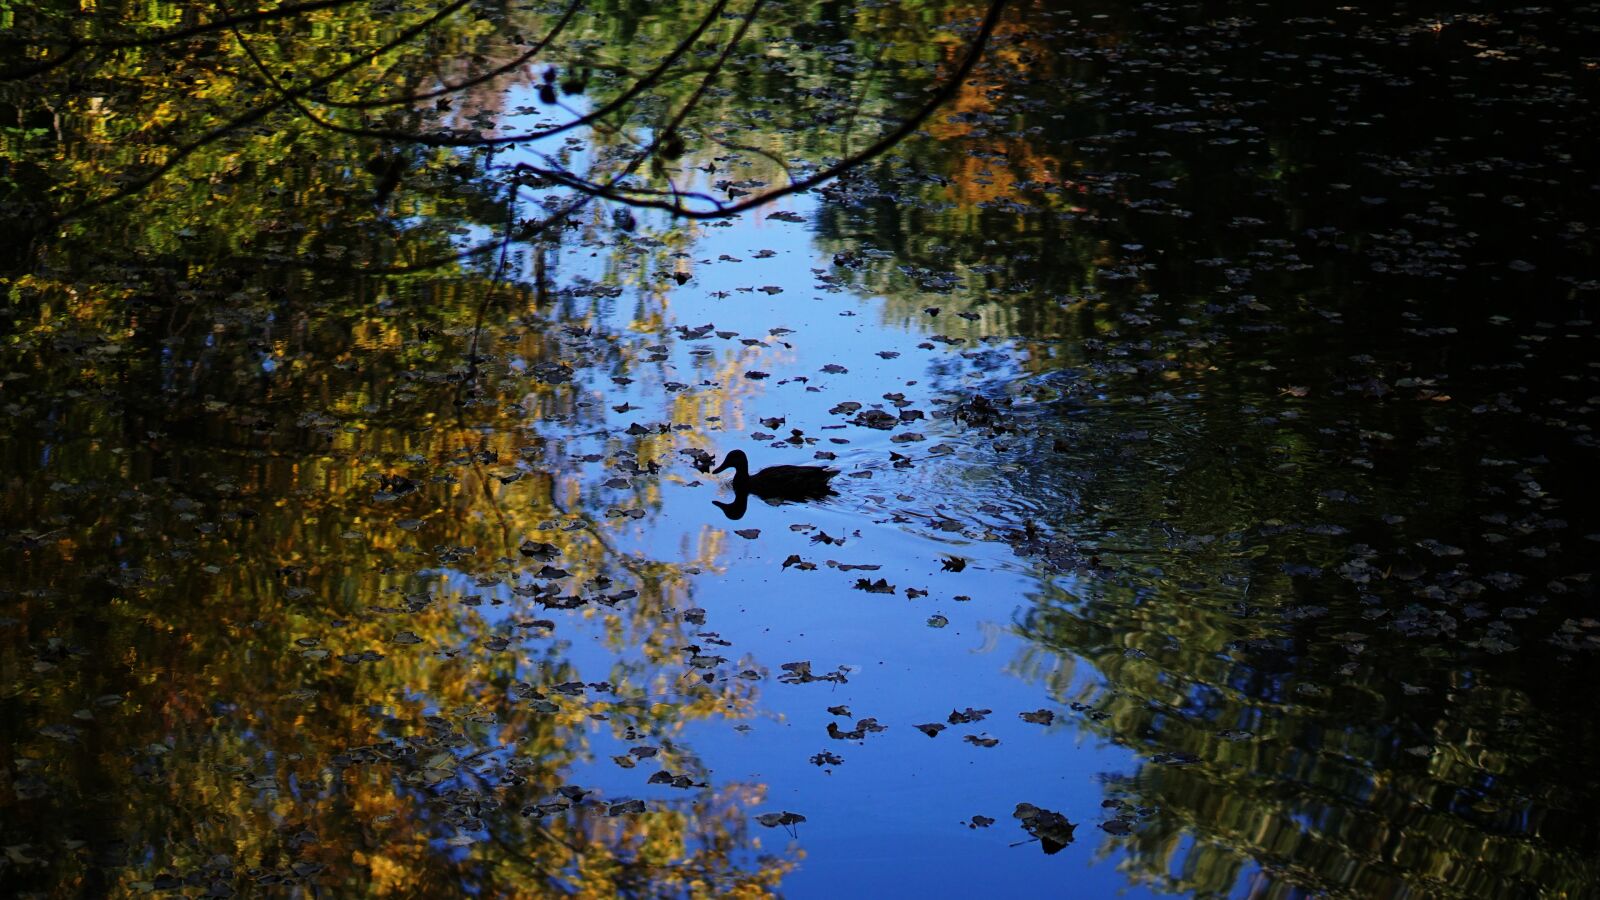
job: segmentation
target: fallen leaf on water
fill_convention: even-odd
[[[776,813],[766,813],[756,816],[758,822],[765,827],[789,826],[800,823],[805,822],[806,818],[800,814],[787,811]]]
[[[523,541],[519,548],[519,552],[525,557],[547,562],[556,558],[561,551],[555,544],[536,542],[529,539]]]
[[[887,730],[887,726],[880,725],[875,718],[870,717],[857,720],[855,729],[847,731],[842,729],[835,723],[829,723],[826,730],[830,737],[837,740],[863,740],[868,733],[882,732]]]
[[[1040,841],[1046,854],[1054,854],[1073,842],[1075,825],[1060,813],[1038,807],[1028,803],[1019,803],[1014,811],[1013,816],[1019,820],[1024,830]]]
[[[847,671],[843,666],[832,672],[820,675],[812,673],[810,661],[797,661],[783,664],[780,667],[786,674],[779,677],[780,683],[799,684],[821,681],[842,684],[847,682]]]

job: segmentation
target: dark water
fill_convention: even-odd
[[[156,42],[126,39],[210,22],[188,7],[0,9],[9,79],[0,83],[0,467],[0,886],[6,894],[709,896],[1111,895],[1577,897],[1600,892],[1595,502],[1597,131],[1600,7],[1348,4],[1278,10],[1251,4],[1010,6],[963,90],[905,141],[825,184],[725,220],[692,221],[582,196],[517,164],[730,203],[829,167],[888,131],[957,64],[985,9],[949,3],[760,7],[705,88],[696,87],[745,18],[730,8],[681,59],[668,58],[708,5],[581,5],[549,46],[518,62],[569,7],[339,6]],[[836,466],[835,496],[802,505],[744,501],[702,461],[740,447],[756,462]],[[512,133],[607,108],[657,59],[667,74],[597,127],[493,150],[397,139]],[[293,105],[267,106],[443,10],[439,23]],[[439,98],[422,95],[504,64],[508,73]],[[364,98],[420,98],[362,113]]]

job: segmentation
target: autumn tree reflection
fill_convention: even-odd
[[[765,668],[706,629],[691,600],[692,578],[719,567],[720,531],[703,528],[678,559],[656,559],[629,543],[629,529],[659,506],[658,471],[689,443],[679,432],[710,408],[738,416],[744,385],[674,399],[663,421],[607,433],[594,385],[655,375],[613,308],[626,295],[634,329],[665,331],[667,292],[694,232],[614,213],[703,200],[692,212],[725,215],[822,182],[914,128],[963,64],[925,72],[930,95],[897,107],[853,66],[832,65],[790,36],[810,17],[799,5],[706,3],[637,10],[581,3],[540,10],[460,2],[425,7],[315,2],[264,10],[91,11],[48,3],[6,12],[5,149],[3,172],[8,401],[21,429],[0,442],[9,473],[30,470],[42,448],[58,481],[7,485],[5,623],[0,640],[6,890],[49,894],[298,889],[405,895],[482,891],[504,896],[757,896],[775,892],[798,854],[764,847],[751,816],[766,788],[706,772],[685,732],[697,721],[751,716]],[[790,159],[781,134],[857,107],[874,113]],[[594,281],[571,279],[554,263],[563,248],[615,245]],[[973,60],[987,35],[977,19],[960,33]]]

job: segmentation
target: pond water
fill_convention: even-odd
[[[186,7],[0,9],[18,63],[0,83],[0,411],[0,887],[9,895],[961,896],[1587,896],[1600,890],[1595,503],[1597,131],[1600,7],[1348,4],[1278,12],[1260,4],[1040,3],[997,8],[955,3],[755,5],[332,4],[215,29]],[[683,218],[651,204],[725,205],[835,166],[892,130],[954,74],[958,90],[905,139],[817,185],[727,217]],[[832,495],[770,504],[709,471],[735,448],[765,465],[833,466]],[[589,116],[601,125],[485,148],[472,142]],[[506,73],[436,97],[430,92],[499,66]],[[964,49],[988,37],[980,63],[961,71]]]

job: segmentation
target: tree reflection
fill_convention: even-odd
[[[764,785],[712,779],[683,735],[694,721],[749,717],[764,673],[690,615],[690,578],[718,566],[720,531],[701,529],[681,559],[653,559],[628,543],[629,525],[659,507],[658,471],[685,443],[672,426],[698,422],[704,402],[739,409],[741,387],[665,403],[666,423],[608,434],[599,400],[604,379],[659,379],[610,307],[621,294],[638,299],[628,327],[665,333],[666,281],[693,232],[622,225],[580,194],[546,205],[586,160],[606,179],[657,156],[656,106],[629,107],[632,45],[611,45],[606,30],[621,27],[667,52],[668,66],[641,81],[661,103],[698,103],[705,47],[681,36],[698,28],[749,62],[755,31],[788,26],[744,10],[729,30],[711,7],[537,12],[451,4],[374,19],[346,4],[309,3],[286,15],[240,12],[214,23],[105,12],[65,39],[73,6],[8,12],[32,68],[10,71],[3,99],[23,127],[5,146],[8,336],[6,397],[17,428],[0,441],[9,484],[4,512],[6,617],[0,635],[5,889],[56,894],[304,885],[346,893],[750,897],[775,891],[797,854],[767,854],[749,827]],[[534,167],[497,160],[491,118],[539,118],[557,88],[565,101],[620,115],[578,114],[595,129]],[[592,283],[550,271],[564,246],[615,244]],[[682,165],[712,166],[719,136],[698,134]],[[337,128],[289,127],[312,104]],[[523,91],[535,112],[510,108]]]
[[[677,392],[638,333],[667,344],[671,287],[694,277],[693,224],[662,228],[656,212],[715,219],[809,186],[824,196],[825,286],[860,286],[961,352],[931,368],[970,411],[951,426],[990,456],[967,477],[1037,517],[1005,534],[1045,584],[1016,628],[1031,644],[1014,671],[1041,680],[1086,730],[1138,751],[1142,764],[1110,782],[1106,843],[1137,880],[1180,893],[1581,894],[1597,882],[1594,760],[1592,584],[1570,548],[1594,533],[1592,509],[1564,501],[1587,476],[1592,375],[1534,346],[1562,331],[1535,319],[1513,341],[1484,323],[1508,311],[1501,287],[1458,283],[1474,235],[1525,227],[1539,245],[1523,255],[1578,283],[1582,228],[1553,239],[1542,226],[1583,216],[1503,148],[1468,153],[1375,121],[1363,95],[1325,86],[1313,36],[1386,91],[1413,87],[1377,65],[1417,46],[1412,14],[1356,3],[1350,44],[1305,22],[1254,23],[1210,12],[1037,4],[1003,20],[999,3],[394,5],[315,1],[263,12],[104,8],[52,2],[0,10],[18,58],[0,89],[0,272],[6,292],[0,458],[7,474],[0,629],[0,885],[52,895],[316,884],[336,893],[739,896],[775,892],[797,855],[766,855],[747,818],[764,786],[714,779],[685,735],[692,722],[750,716],[762,671],[694,620],[691,578],[719,566],[721,532],[704,527],[669,561],[630,543],[629,525],[660,509],[660,475],[708,413],[736,419],[749,390],[726,357],[697,362],[709,389]],[[1413,106],[1460,111],[1484,147],[1547,132],[1541,166],[1585,158],[1550,109],[1549,72],[1473,69]],[[604,389],[636,379],[667,397],[655,421],[607,431]],[[1427,51],[1470,63],[1503,32],[1485,20]],[[1454,221],[1425,178],[1504,206]],[[1537,312],[1587,335],[1580,302]],[[560,260],[579,246],[600,259],[581,281]],[[1004,336],[1019,350],[1020,373],[982,346]],[[1577,297],[1552,276],[1529,296]],[[1257,69],[1298,62],[1294,83]],[[1496,114],[1450,105],[1482,96]]]
[[[527,423],[587,415],[573,384],[553,379],[528,393],[510,378],[484,376],[476,387],[485,403],[460,405],[465,366],[456,362],[485,284],[466,278],[434,284],[434,317],[409,321],[369,307],[358,290],[341,310],[294,290],[220,306],[154,295],[100,305],[38,289],[40,323],[70,299],[71,325],[35,331],[8,358],[28,374],[24,433],[5,442],[9,471],[29,471],[33,447],[44,446],[56,483],[13,486],[5,515],[12,559],[4,648],[10,780],[6,838],[18,848],[6,880],[16,889],[122,889],[137,885],[313,882],[367,892],[451,892],[466,884],[525,885],[528,893],[734,893],[773,888],[792,861],[752,858],[745,808],[759,800],[761,785],[710,784],[678,735],[694,719],[748,715],[756,692],[739,663],[685,650],[701,640],[686,630],[687,567],[713,567],[719,546],[709,538],[686,564],[642,560],[616,550],[607,507],[651,507],[650,488],[590,498],[561,441],[527,440]],[[649,749],[637,758],[641,788],[653,769],[686,777],[685,786],[640,805],[572,782],[574,769],[612,747]],[[572,347],[542,330],[515,328],[495,344],[538,367],[575,358]],[[612,649],[607,666],[579,666],[567,650],[590,633]],[[608,455],[622,468],[671,450],[647,437]],[[62,352],[84,361],[72,371],[47,362]],[[514,403],[521,429],[495,424]]]
[[[1389,216],[1400,173],[1427,170],[1445,185],[1454,167],[1495,170],[1476,154],[1432,156],[1433,132],[1381,124],[1382,152],[1333,129],[1308,138],[1297,119],[1350,101],[1356,89],[1234,77],[1258,58],[1293,58],[1304,29],[1268,16],[1246,23],[1188,12],[1042,6],[1027,23],[1001,27],[989,63],[931,130],[944,140],[911,144],[828,188],[822,222],[836,282],[885,299],[885,316],[967,351],[929,365],[955,397],[951,416],[973,457],[1005,462],[964,476],[963,487],[1030,515],[1007,539],[1036,563],[1043,586],[1015,627],[1031,644],[1012,671],[1045,684],[1083,729],[1138,752],[1141,765],[1109,781],[1105,847],[1135,880],[1177,893],[1493,896],[1581,894],[1597,881],[1593,723],[1579,699],[1595,676],[1589,579],[1568,549],[1595,524],[1575,485],[1591,463],[1569,418],[1507,409],[1498,396],[1569,410],[1583,375],[1575,358],[1521,352],[1476,323],[1514,315],[1498,291],[1418,274],[1450,271],[1437,244],[1362,245],[1360,235],[1417,226],[1434,191]],[[1363,29],[1318,29],[1324,59],[1358,60],[1367,44],[1383,47],[1382,75],[1398,86],[1411,67],[1406,16],[1358,4]],[[1337,181],[1370,201],[1357,210],[1330,209],[1318,192]],[[1541,312],[1589,335],[1580,302]],[[1496,214],[1449,223],[1475,234],[1498,231]],[[1022,358],[991,361],[983,343],[1004,339]],[[1581,252],[1544,263],[1562,274],[1582,269]],[[1520,178],[1505,166],[1488,179],[1507,190]],[[1565,297],[1561,274],[1535,292]],[[1420,106],[1447,103],[1454,86]]]

